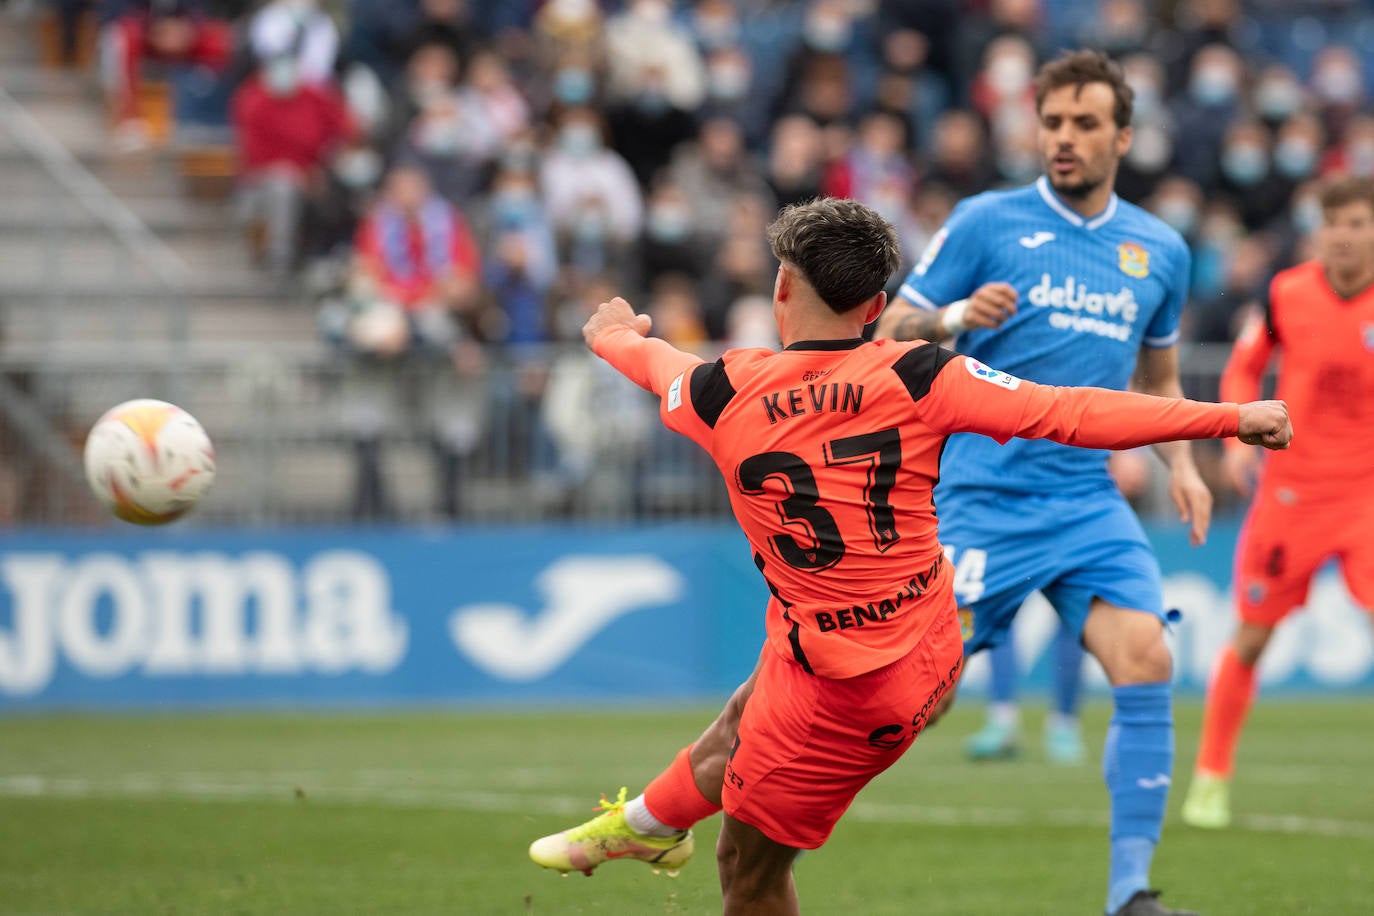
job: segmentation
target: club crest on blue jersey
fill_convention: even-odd
[[[1132,242],[1121,243],[1118,248],[1119,264],[1121,271],[1129,276],[1139,279],[1147,278],[1149,274],[1149,252],[1139,244]]]
[[[973,637],[975,630],[975,614],[974,610],[967,608],[960,608],[957,612],[960,624],[961,638],[964,642],[970,641]]]

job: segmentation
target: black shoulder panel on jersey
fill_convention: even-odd
[[[726,406],[734,397],[736,392],[726,373],[723,358],[710,365],[699,365],[693,370],[690,382],[691,402],[697,414],[708,427],[713,429]]]
[[[955,358],[957,354],[934,343],[927,343],[910,350],[894,363],[892,367],[915,402],[927,395],[936,377],[948,362]]]

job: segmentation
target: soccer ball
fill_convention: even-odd
[[[93,426],[84,447],[84,463],[88,484],[97,498],[118,518],[135,524],[158,525],[173,521],[189,511],[204,496],[214,479],[216,467],[213,447],[203,428],[191,414],[168,402],[138,398],[110,408]]]

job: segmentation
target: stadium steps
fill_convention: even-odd
[[[60,144],[118,203],[106,211],[156,237],[166,268],[159,270],[138,254],[92,211],[109,203],[99,191],[79,199],[7,129],[0,134],[0,252],[0,356],[20,359],[40,348],[58,360],[66,350],[104,341],[172,343],[184,328],[192,341],[237,342],[257,348],[294,347],[316,341],[314,309],[255,269],[228,202],[197,199],[189,196],[174,146],[121,154],[112,145],[106,107],[94,74],[41,67],[33,22],[0,13],[0,86],[24,108],[24,118]],[[169,292],[159,273],[174,279]]]
[[[122,154],[112,147],[107,110],[93,73],[42,68],[32,39],[33,25],[0,11],[0,86],[46,134],[51,136],[185,267],[173,292],[79,200],[12,135],[0,128],[0,365],[20,377],[41,369],[32,380],[35,395],[60,434],[78,443],[92,420],[112,404],[133,397],[156,396],[177,400],[197,415],[214,439],[220,464],[216,484],[194,523],[283,519],[328,522],[347,516],[357,474],[349,436],[352,395],[331,366],[332,357],[317,336],[314,306],[283,290],[254,268],[228,202],[199,199],[190,193],[175,146]],[[396,509],[412,518],[431,516],[437,504],[436,473],[429,447],[396,416],[386,417],[394,438],[385,448],[382,468]],[[497,497],[472,481],[468,494],[488,503]]]

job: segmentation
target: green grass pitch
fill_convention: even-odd
[[[633,794],[709,719],[712,709],[662,711],[121,717],[20,717],[0,719],[0,914],[694,914],[720,911],[712,850],[719,818],[698,829],[698,854],[677,879],[654,875],[642,863],[610,863],[591,878],[542,871],[525,858],[530,840],[589,817],[598,795],[628,783]],[[1105,884],[1107,804],[1096,765],[1055,769],[1038,758],[1038,721],[1028,721],[1028,753],[1017,763],[969,765],[960,758],[960,740],[978,725],[979,706],[967,700],[864,793],[823,850],[804,855],[795,870],[804,912],[811,914],[1099,914]],[[1153,877],[1170,902],[1213,916],[1374,914],[1374,698],[1338,701],[1260,702],[1242,744],[1241,769],[1232,792],[1239,825],[1226,833],[1203,833],[1180,825],[1177,814],[1196,739],[1200,711],[1193,702],[1179,703],[1178,779]],[[1109,711],[1099,702],[1086,711],[1090,745],[1099,746]]]

